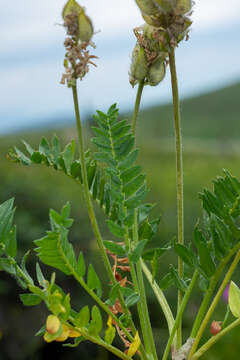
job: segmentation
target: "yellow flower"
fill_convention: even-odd
[[[71,329],[70,328],[69,335],[70,338],[75,338],[81,336],[81,333],[78,331]]]
[[[67,325],[63,324],[62,326],[63,330],[60,336],[55,339],[55,341],[60,342],[64,342],[69,337],[70,331],[69,327]]]

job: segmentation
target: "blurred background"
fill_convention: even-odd
[[[64,47],[64,31],[60,14],[65,0],[38,1],[22,0],[21,2],[0,0],[1,21],[0,74],[0,114],[1,118],[0,135],[0,202],[15,196],[19,248],[22,255],[29,247],[33,248],[32,241],[42,236],[49,227],[48,216],[49,207],[58,210],[70,199],[72,207],[72,214],[75,220],[71,233],[71,240],[78,251],[83,250],[89,262],[93,261],[101,273],[102,265],[96,253],[96,247],[79,188],[75,183],[50,169],[39,167],[25,168],[10,162],[6,158],[7,150],[15,145],[20,146],[23,138],[36,148],[42,135],[49,139],[56,132],[64,145],[75,136],[71,91],[59,83],[63,69]],[[240,120],[239,116],[240,76],[240,45],[239,41],[240,25],[239,21],[240,5],[238,0],[219,1],[195,0],[192,28],[189,41],[182,43],[176,53],[182,106],[182,123],[184,143],[185,223],[185,234],[187,241],[191,241],[194,225],[202,215],[198,193],[205,187],[211,188],[211,180],[225,168],[240,178]],[[132,29],[144,23],[133,0],[114,1],[82,0],[80,4],[85,6],[95,25],[96,34],[94,40],[97,46],[93,53],[98,56],[97,67],[91,70],[79,87],[79,97],[82,117],[85,122],[87,143],[91,134],[92,114],[98,109],[105,111],[112,103],[117,102],[122,116],[131,117],[136,91],[127,83],[131,54],[135,41]],[[174,137],[169,73],[157,88],[146,87],[143,94],[142,109],[139,119],[138,142],[140,149],[140,162],[143,166],[151,189],[147,200],[157,202],[155,214],[162,217],[159,234],[156,240],[162,245],[176,235],[176,205]],[[89,343],[84,343],[77,349],[67,349],[58,344],[47,345],[34,335],[44,323],[47,313],[44,307],[24,308],[21,304],[18,296],[21,291],[13,280],[0,271],[0,360],[31,360],[50,359],[53,353],[56,359],[72,359],[83,358],[104,360],[115,358]],[[202,359],[239,359],[239,328],[226,337]],[[166,341],[167,329],[166,324],[149,288],[150,314],[160,314],[151,317],[160,353]],[[79,307],[92,301],[73,282],[57,273],[57,279],[66,291],[72,290],[72,303]],[[190,304],[184,323],[186,336],[200,298],[200,289]],[[171,254],[164,257],[159,276],[163,274],[173,260]],[[221,302],[215,320],[221,320],[225,304]],[[173,305],[176,301],[174,291],[170,290],[166,294]],[[103,233],[106,231],[102,214],[97,210]],[[36,258],[32,254],[28,265],[31,272]]]

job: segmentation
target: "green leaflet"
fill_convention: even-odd
[[[124,247],[123,246],[118,244],[118,243],[111,241],[104,241],[104,245],[108,251],[109,250],[112,253],[117,255],[120,256],[126,256],[126,252]]]
[[[8,240],[9,233],[11,229],[12,225],[13,218],[15,210],[13,207],[14,200],[13,198],[6,201],[0,205],[0,243],[5,244]]]
[[[88,286],[91,290],[95,290],[96,289],[98,297],[100,297],[101,299],[102,293],[102,289],[100,280],[93,267],[92,264],[90,264],[88,270],[87,284]]]
[[[121,237],[120,238],[124,236],[125,232],[124,228],[110,220],[108,220],[107,223],[108,226],[110,231],[111,231],[111,233],[117,237]]]
[[[200,265],[203,271],[209,279],[215,272],[216,270],[216,266],[211,255],[211,253],[205,238],[203,236],[202,232],[196,227],[194,231],[194,242],[197,248],[199,255],[200,261]]]
[[[133,217],[130,213],[126,216],[126,210],[138,207],[141,203],[146,193],[145,177],[141,172],[141,167],[133,163],[137,160],[138,150],[133,150],[134,142],[134,138],[130,131],[131,127],[126,124],[126,120],[118,121],[118,110],[114,104],[105,115],[102,111],[98,111],[95,117],[98,127],[94,127],[94,132],[98,135],[93,140],[94,144],[98,146],[98,151],[94,157],[106,166],[105,171],[109,178],[109,192],[113,210],[117,204],[118,210],[114,214],[112,209],[112,218],[108,225],[110,230],[115,236],[124,237],[124,225],[131,226]]]
[[[231,281],[229,289],[229,294],[228,301],[231,312],[233,315],[234,316],[238,318],[240,317],[240,290],[238,286],[232,281]]]
[[[177,270],[172,266],[170,268],[170,273],[173,280],[173,283],[174,281],[176,287],[183,292],[185,292],[187,289],[187,285],[185,281],[181,278],[180,277]]]
[[[140,300],[140,296],[138,294],[134,293],[130,295],[126,298],[125,302],[127,307],[130,307],[134,305]]]
[[[80,277],[84,277],[86,270],[85,262],[84,259],[83,254],[84,253],[80,252],[78,259],[76,270],[76,271]]]
[[[130,253],[129,255],[129,259],[132,263],[136,264],[139,260],[142,255],[143,252],[146,245],[148,241],[149,240],[145,239],[138,242],[135,247]]]
[[[63,222],[59,222],[59,216],[55,216],[57,214],[54,210],[54,216],[52,211],[50,212],[50,216],[52,227],[52,231],[48,231],[46,236],[33,242],[37,245],[36,251],[41,261],[47,265],[54,267],[62,271],[67,275],[71,274],[77,269],[77,264],[75,254],[72,245],[68,240],[68,230],[60,223],[65,223],[66,226],[70,226],[71,219],[67,220],[66,218],[69,214],[69,210],[68,206],[63,208],[61,214],[64,219]]]
[[[89,326],[88,330],[91,335],[96,336],[101,332],[103,323],[102,322],[102,317],[99,309],[95,304],[92,309],[92,315],[91,313],[92,319]]]
[[[8,256],[15,258],[17,253],[17,248],[16,231],[16,226],[12,226],[14,227],[9,231],[6,243],[5,251]]]
[[[28,306],[34,306],[40,304],[42,301],[41,297],[37,296],[39,295],[33,294],[20,294],[20,298],[23,304],[23,305]]]
[[[87,327],[88,323],[89,325],[90,317],[90,313],[89,308],[88,306],[84,306],[76,316],[74,320],[74,325],[81,328],[82,327]]]

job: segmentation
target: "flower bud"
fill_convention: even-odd
[[[78,36],[81,41],[86,42],[90,41],[92,37],[94,32],[93,30],[93,26],[91,20],[85,13],[83,9],[82,10],[78,16]]]
[[[148,67],[147,60],[144,51],[144,49],[138,44],[137,43],[133,51],[132,57],[132,61],[130,69],[130,82],[133,86],[139,81],[140,81],[144,80],[148,73]]]
[[[215,336],[216,335],[222,330],[222,322],[217,321],[213,321],[211,325],[210,330],[211,334]]]
[[[150,66],[149,71],[147,78],[146,84],[152,86],[156,86],[164,79],[166,70],[165,68],[165,64],[163,61],[163,59],[159,58]]]
[[[53,315],[49,315],[46,322],[46,330],[48,333],[52,335],[58,332],[59,329],[61,324],[60,325],[60,321],[57,316]]]
[[[147,15],[153,15],[158,13],[159,12],[159,8],[158,7],[154,2],[155,1],[149,0],[135,0],[138,6],[142,13],[146,14]]]
[[[190,11],[192,7],[192,0],[177,0],[176,8],[177,12],[178,13],[183,15]]]
[[[178,0],[154,0],[154,1],[160,8],[163,12],[169,12],[173,10],[176,5],[176,1]]]

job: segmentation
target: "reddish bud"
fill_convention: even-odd
[[[211,325],[210,330],[211,334],[215,336],[216,335],[222,330],[222,322],[216,321],[214,320]]]

